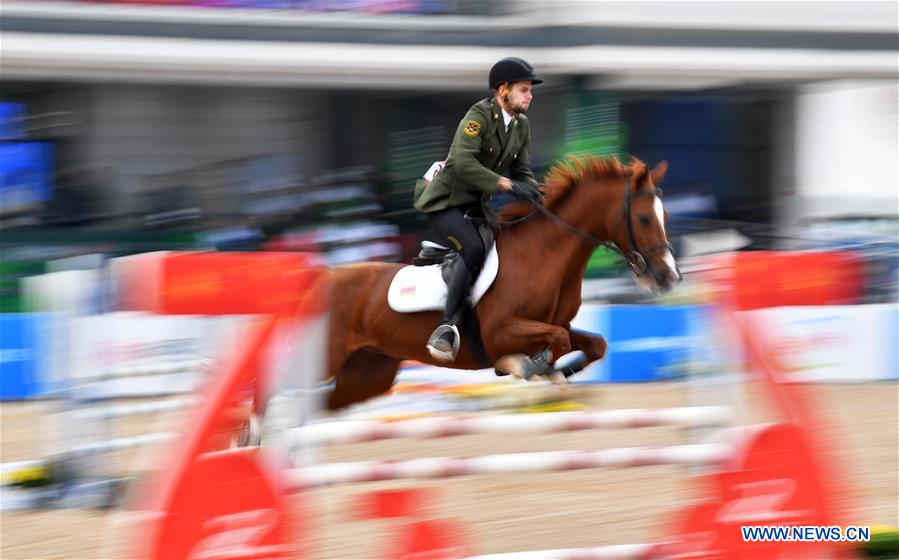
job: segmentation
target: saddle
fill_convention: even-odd
[[[437,243],[425,240],[421,244],[420,253],[412,259],[412,266],[428,266],[436,264],[441,264],[441,271],[444,282],[448,281],[452,267],[459,255],[456,250]],[[475,225],[486,250],[490,250],[495,240],[495,232],[490,219],[479,209],[470,209],[465,214],[465,219]]]

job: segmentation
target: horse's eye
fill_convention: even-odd
[[[650,217],[646,214],[639,214],[638,217],[639,223],[644,226],[646,226],[650,225]]]

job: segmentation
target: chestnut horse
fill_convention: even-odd
[[[601,336],[570,330],[570,324],[581,304],[581,286],[588,259],[599,244],[610,244],[625,256],[641,285],[654,291],[668,291],[680,278],[667,237],[659,184],[668,168],[664,161],[651,171],[637,159],[626,165],[613,158],[588,157],[555,166],[548,174],[544,185],[545,203],[541,208],[522,201],[511,204],[500,213],[501,226],[496,237],[500,265],[495,281],[476,306],[485,351],[492,361],[504,357],[507,365],[548,348],[554,360],[573,350],[583,350],[587,364],[604,357],[607,345]],[[482,369],[462,328],[462,345],[454,364],[436,363],[426,349],[427,337],[440,322],[441,312],[398,313],[388,306],[388,287],[402,264],[364,262],[331,269],[331,305],[328,368],[336,383],[328,398],[328,408],[333,410],[382,394],[392,387],[401,360],[406,359],[461,369]],[[499,360],[494,362],[500,374]]]

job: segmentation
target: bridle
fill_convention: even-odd
[[[628,263],[637,275],[646,275],[650,267],[647,256],[656,252],[668,250],[673,252],[673,246],[666,240],[646,248],[641,251],[638,245],[634,231],[631,210],[631,201],[635,198],[643,196],[657,197],[661,199],[663,194],[660,188],[655,187],[651,190],[645,190],[636,192],[632,192],[630,188],[630,179],[626,185],[624,208],[624,215],[627,225],[628,242],[631,249],[630,253],[626,254],[615,248],[620,253],[625,257]]]
[[[650,267],[647,256],[659,251],[668,250],[673,251],[673,247],[667,240],[642,250],[640,249],[635,236],[631,211],[631,204],[633,199],[644,196],[658,196],[661,200],[663,192],[660,188],[655,187],[651,190],[632,191],[631,186],[633,180],[629,177],[625,184],[625,195],[624,199],[622,221],[626,221],[628,242],[630,248],[629,252],[622,251],[613,241],[603,241],[592,235],[566,222],[540,204],[530,201],[535,210],[520,218],[505,222],[499,222],[501,227],[516,225],[526,221],[539,213],[565,230],[583,240],[594,247],[604,246],[622,255],[635,274],[639,276],[645,276],[649,271]]]

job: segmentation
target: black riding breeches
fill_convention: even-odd
[[[443,240],[447,241],[450,247],[459,252],[466,266],[473,276],[477,277],[483,264],[486,254],[484,244],[476,226],[464,218],[465,212],[471,207],[452,207],[443,210],[427,214],[430,225],[434,232]]]

